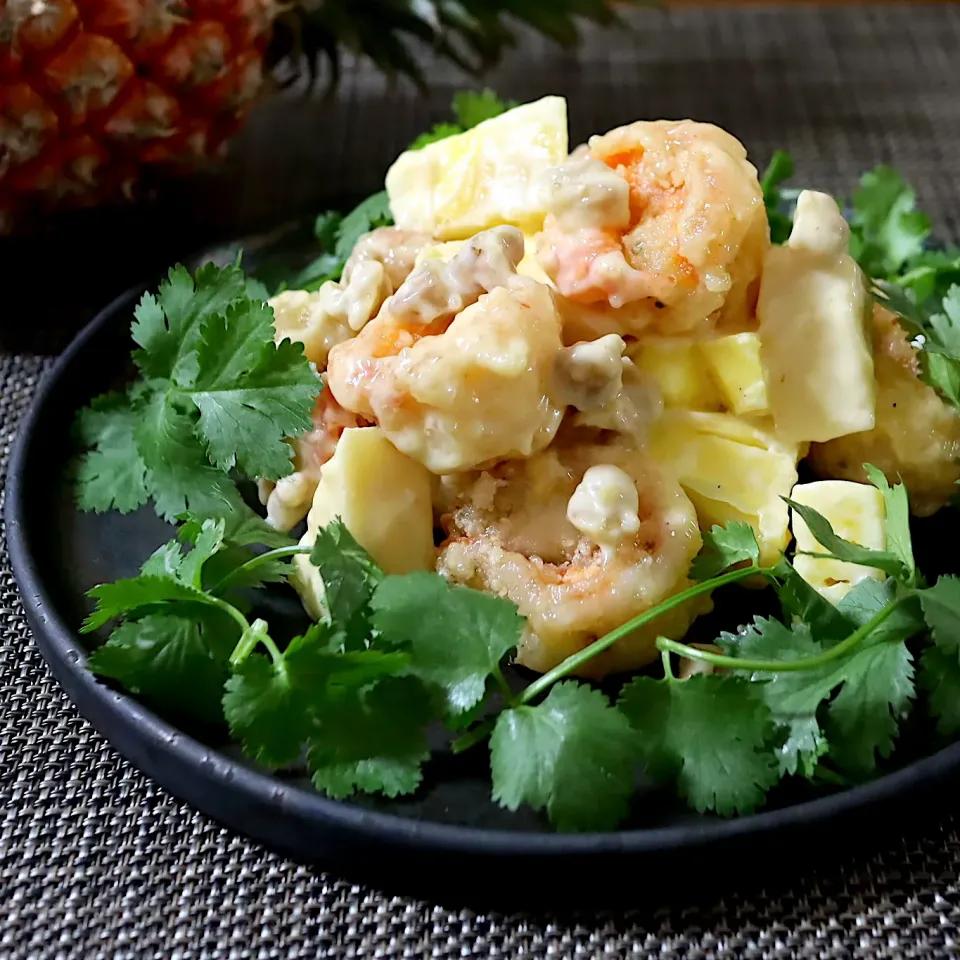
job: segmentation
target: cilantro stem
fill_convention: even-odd
[[[293,545],[293,546],[276,548],[257,555],[234,569],[220,580],[216,585],[211,588],[211,592],[217,593],[225,589],[242,574],[254,569],[259,566],[275,559],[280,559],[300,554],[309,554],[312,548],[308,546]]]
[[[595,641],[580,651],[570,656],[528,686],[517,702],[524,705],[544,692],[557,681],[568,675],[624,637],[653,621],[666,612],[681,605],[689,600],[724,586],[758,574],[768,577],[773,576],[774,568],[760,568],[755,564],[734,570],[694,585],[658,604]],[[681,652],[691,649],[680,644]]]
[[[656,646],[662,653],[671,652],[687,658],[709,663],[715,666],[745,671],[778,673],[803,671],[817,668],[845,655],[888,618],[905,597],[893,601],[837,645],[815,656],[789,661],[743,659],[721,654],[717,654],[662,637],[657,639]]]
[[[460,754],[482,741],[492,732],[496,722],[496,718],[489,718],[453,741],[451,745],[451,749],[454,754]]]
[[[665,678],[672,680],[676,679],[671,664],[669,651],[665,650],[661,650],[661,657]]]
[[[513,693],[503,674],[502,670],[499,664],[497,664],[492,671],[492,675],[503,693],[507,699],[508,703],[513,697]]]
[[[286,676],[286,665],[283,659],[283,656],[276,644],[268,634],[263,634],[257,639],[265,646],[278,670]]]
[[[210,596],[202,601],[209,605],[214,606],[222,610],[237,622],[243,632],[250,630],[250,625],[245,616],[233,605],[217,597]]]

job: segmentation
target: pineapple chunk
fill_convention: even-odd
[[[699,345],[722,397],[726,408],[736,415],[763,415],[769,413],[768,398],[763,366],[761,360],[761,346],[759,337],[756,333],[746,332],[704,341]]]
[[[386,573],[396,574],[435,569],[432,504],[432,477],[425,467],[396,449],[377,427],[344,429],[332,459],[323,466],[301,545],[313,545],[317,530],[339,517],[353,536]],[[318,620],[324,615],[323,586],[318,570],[304,554],[294,557],[294,570],[291,580],[309,614]]]
[[[695,341],[687,339],[671,338],[647,338],[631,349],[628,354],[638,369],[653,379],[659,386],[665,406],[689,410],[718,411],[723,408],[723,400],[711,375],[707,362]]]
[[[650,449],[655,460],[673,471],[695,507],[702,529],[732,521],[744,521],[752,526],[757,536],[762,564],[771,565],[779,559],[789,542],[789,511],[781,496],[787,496],[797,480],[798,447],[781,444],[771,430],[747,422],[730,414],[701,413],[673,410],[650,427]]]
[[[484,229],[501,224],[513,225],[530,234],[541,228],[545,214],[537,185],[541,173],[566,159],[568,146],[566,101],[562,97],[551,96],[514,108],[463,133],[401,154],[387,173],[386,186],[395,222],[402,228],[425,232],[440,240],[465,239]]]
[[[834,200],[825,194],[804,190],[798,198],[793,228],[787,244],[769,249],[763,271],[757,312],[760,322],[761,355],[766,372],[769,401],[779,434],[792,440],[822,442],[875,427],[875,388],[871,344],[868,330],[869,304],[862,272],[848,250],[849,228]]]
[[[797,502],[815,509],[827,519],[840,537],[870,549],[884,550],[886,542],[885,504],[882,493],[871,485],[846,481],[828,480],[795,485],[791,498]],[[866,578],[885,579],[885,574],[880,570],[838,560],[796,555],[793,563],[801,577],[829,601],[836,604],[858,583]],[[801,517],[792,511],[792,525],[797,551],[823,552],[823,547],[815,539]]]

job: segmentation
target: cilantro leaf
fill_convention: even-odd
[[[893,168],[881,165],[861,176],[860,188],[854,194],[851,221],[851,253],[868,275],[879,278],[894,280],[908,259],[921,252],[931,229],[930,219],[915,208],[915,193]]]
[[[80,632],[88,633],[119,617],[136,613],[144,608],[171,601],[204,602],[206,596],[203,592],[172,577],[145,575],[95,586],[86,595],[97,601],[97,609],[86,618]]]
[[[956,350],[960,342],[960,286],[951,285],[940,302],[943,313],[936,314],[926,307],[918,305],[908,292],[893,283],[874,281],[870,291],[876,301],[893,312],[915,344],[922,347],[919,354],[920,366],[920,379],[934,389],[942,399],[960,410],[960,353]]]
[[[754,678],[777,723],[787,728],[787,738],[779,752],[782,771],[811,777],[828,742],[831,754],[845,770],[860,773],[875,766],[874,752],[888,753],[899,721],[912,694],[912,667],[903,641],[923,628],[914,603],[902,603],[850,654],[804,671],[756,674]],[[815,637],[807,623],[799,622],[788,628],[776,621],[757,618],[748,630],[736,635],[723,634],[717,643],[730,655],[744,659],[791,660],[818,655],[865,624],[896,598],[896,582],[866,579],[853,588],[835,609],[840,622],[824,620],[827,630]],[[818,712],[839,687],[840,692],[826,710],[826,731],[822,730]]]
[[[204,567],[223,547],[224,521],[206,520],[191,550],[185,555],[177,540],[170,541],[157,549],[144,563],[139,576],[96,586],[86,594],[97,601],[96,611],[88,616],[81,629],[83,633],[88,633],[121,616],[135,616],[149,608],[172,603],[201,604],[215,605],[204,589]]]
[[[960,286],[954,284],[948,290],[941,302],[940,307],[941,312],[933,314],[930,319],[930,326],[936,338],[936,344],[941,347],[944,353],[952,358],[960,358]]]
[[[298,759],[313,727],[313,721],[308,708],[308,699],[300,688],[291,683],[286,671],[280,671],[270,658],[254,652],[236,669],[226,682],[222,703],[224,714],[233,737],[241,742],[245,753],[256,761],[268,766],[279,767],[292,763]]]
[[[460,91],[454,95],[452,107],[457,123],[446,122],[435,125],[431,130],[419,136],[408,149],[413,150],[421,149],[427,145],[464,132],[517,106],[517,101],[502,101],[492,90],[486,89],[480,92],[472,91]]]
[[[250,475],[290,472],[290,446],[283,441],[307,429],[318,382],[300,347],[287,343],[275,346],[271,309],[250,292],[249,282],[237,264],[222,268],[207,263],[192,276],[182,265],[173,268],[154,296],[146,294],[136,309],[131,334],[140,347],[133,355],[143,375],[128,388],[126,401],[115,394],[98,399],[78,415],[78,435],[88,450],[79,463],[77,501],[82,507],[96,509],[116,508],[127,511],[151,499],[159,516],[171,521],[188,511],[207,516],[233,512],[255,517],[225,471],[236,463]]]
[[[363,547],[358,544],[341,520],[338,518],[324,528],[318,529],[310,557],[311,563],[319,569],[324,591],[324,601],[330,622],[340,629],[345,649],[362,649],[369,637],[369,603],[377,585],[385,576]]]
[[[691,578],[700,581],[710,579],[744,561],[756,564],[759,557],[759,548],[753,528],[747,523],[742,521],[732,521],[723,526],[715,525],[710,531],[703,534],[703,545],[700,552],[694,560],[690,570]]]
[[[463,127],[458,124],[448,123],[438,123],[429,131],[419,135],[408,148],[408,150],[418,150],[430,144],[459,134],[463,132]]]
[[[896,607],[890,615],[870,633],[870,642],[899,642],[924,630],[924,621],[918,600],[915,595],[897,596],[900,592],[896,581],[889,579],[881,581],[874,578],[866,578],[854,586],[838,603],[837,611],[849,625],[848,633],[864,625],[885,607],[897,601]]]
[[[176,571],[177,578],[197,589],[203,589],[202,576],[204,564],[220,550],[224,540],[224,521],[205,520],[190,552],[181,560]]]
[[[891,487],[883,472],[870,464],[863,464],[864,469],[869,480],[883,495],[885,507],[886,549],[902,560],[905,569],[907,583],[913,583],[916,579],[916,565],[913,551],[911,530],[909,523],[909,502],[906,487],[902,482]]]
[[[899,605],[894,612],[849,658],[837,662],[835,671],[845,682],[827,712],[826,728],[831,755],[842,769],[859,776],[867,775],[876,768],[876,753],[889,757],[900,719],[907,715],[914,692],[912,655],[903,641],[917,633],[923,625],[913,602]],[[897,584],[867,579],[858,584],[838,605],[838,610],[856,627],[862,626],[894,600]]]
[[[775,568],[775,587],[785,619],[792,619],[807,625],[816,638],[831,645],[845,638],[852,631],[849,623],[837,609],[796,572],[795,568],[784,557]]]
[[[943,651],[960,656],[960,577],[950,575],[940,577],[932,587],[917,592],[925,621],[930,630],[933,641]]]
[[[338,229],[334,254],[345,262],[349,257],[360,238],[367,233],[379,227],[392,225],[393,219],[386,191],[382,191],[365,199],[345,216]]]
[[[316,787],[334,798],[348,797],[356,790],[370,793],[379,792],[391,797],[414,792],[422,779],[422,763],[430,757],[424,728],[436,715],[430,691],[414,676],[386,677],[360,690],[335,686],[330,687],[322,705],[317,708],[320,715],[320,730],[311,741],[307,761]]]
[[[202,528],[204,521],[210,519],[222,521],[224,525],[224,540],[235,546],[246,546],[261,544],[270,547],[294,546],[295,540],[288,534],[270,527],[262,517],[252,511],[243,501],[238,499],[225,504],[215,513],[198,510],[189,511],[178,531],[178,537],[185,542],[194,543]]]
[[[435,573],[417,572],[384,579],[377,587],[371,602],[373,623],[385,643],[398,649],[409,649],[412,657],[411,670],[425,682],[444,688],[448,713],[456,715],[469,710],[484,698],[487,678],[497,669],[501,659],[518,646],[525,623],[514,604],[498,597],[460,586],[451,586]]]
[[[466,90],[457,92],[453,98],[452,109],[459,123],[463,129],[470,129],[489,119],[496,117],[519,105],[517,101],[500,99],[495,92],[489,89],[485,89],[479,92]]]
[[[226,476],[209,463],[200,441],[194,432],[192,420],[163,393],[157,391],[149,399],[135,428],[137,446],[147,468],[147,483],[158,514],[169,522],[189,510],[214,515],[231,508],[238,510],[245,506],[236,488]]]
[[[927,700],[930,712],[936,718],[938,731],[945,736],[954,736],[960,732],[960,653],[935,645],[924,649],[920,657],[918,680],[918,684],[927,694]]]
[[[952,247],[945,249],[926,249],[910,259],[904,270],[896,278],[897,286],[909,292],[913,302],[921,305],[931,302],[940,302],[946,295],[950,287],[960,283],[960,248]]]
[[[773,745],[775,727],[771,713],[757,684],[735,677],[696,675],[684,681],[638,677],[624,688],[618,705],[636,730],[638,746],[650,777],[660,780],[676,780],[678,791],[699,813],[714,810],[721,816],[752,812],[762,804],[767,791],[779,780],[780,772]]]
[[[525,803],[537,810],[545,810],[551,823],[563,832],[612,829],[626,816],[633,791],[638,742],[625,717],[610,704],[601,692],[567,681],[554,687],[540,705],[515,707],[499,714],[490,742],[494,801],[512,811]]]
[[[901,557],[889,551],[876,551],[850,542],[838,536],[827,519],[813,508],[796,502],[786,497],[781,498],[796,512],[807,525],[816,541],[823,547],[829,556],[841,560],[879,569],[898,579],[909,579],[909,571]]]
[[[326,701],[329,683],[359,687],[403,668],[407,662],[405,656],[373,651],[341,655],[331,648],[331,630],[326,624],[317,624],[301,636],[294,638],[278,661],[258,653],[253,653],[237,667],[226,684],[223,707],[232,735],[242,742],[246,754],[261,763],[276,767],[292,764],[301,754],[304,746],[319,728],[314,705]]]
[[[207,319],[201,329],[196,352],[197,372],[188,384],[180,384],[201,413],[196,429],[213,464],[223,472],[236,466],[244,476],[276,479],[292,472],[292,450],[285,438],[303,433],[311,427],[310,417],[319,388],[318,379],[304,359],[302,345],[286,340],[274,344],[271,307],[248,301]]]
[[[135,320],[131,329],[133,339],[142,349],[135,352],[134,358],[146,378],[189,380],[195,367],[194,352],[197,346],[201,325],[207,318],[224,313],[232,304],[246,299],[246,278],[238,265],[220,267],[206,263],[197,270],[193,278],[182,264],[170,269],[167,280],[160,284],[157,296],[146,294],[135,311]]]
[[[78,430],[83,445],[91,449],[81,456],[78,467],[76,495],[79,509],[101,512],[114,509],[122,513],[129,513],[147,502],[149,495],[146,483],[146,466],[137,448],[134,432],[138,414],[126,396],[119,394],[107,394],[98,398],[78,415]]]
[[[322,249],[332,250],[336,242],[337,234],[343,221],[343,216],[335,211],[327,211],[318,215],[315,220],[313,229],[315,237]]]
[[[773,155],[761,179],[761,187],[770,227],[771,243],[781,244],[787,241],[792,228],[792,218],[784,212],[785,198],[779,186],[794,175],[794,162],[792,157],[787,151],[777,150]]]
[[[933,644],[925,649],[921,655],[919,681],[921,687],[927,692],[929,709],[937,721],[937,729],[948,736],[960,732],[960,577],[942,575],[932,587],[917,592],[924,619],[929,629]]]
[[[786,729],[786,738],[776,751],[781,774],[794,774],[799,770],[807,777],[812,776],[819,757],[826,751],[826,741],[817,718],[817,710],[839,682],[829,668],[817,670],[754,675],[759,693],[769,708],[774,721]],[[776,620],[757,617],[748,628],[737,634],[722,633],[717,643],[728,655],[742,658],[790,661],[815,656],[824,650],[822,643],[814,639],[809,626],[801,621],[789,628]]]
[[[860,775],[867,775],[876,769],[876,752],[885,758],[891,753],[899,722],[909,711],[910,702],[914,694],[912,655],[904,643],[878,643],[860,650],[844,668],[845,682],[834,700],[829,706],[826,727],[831,755],[842,769]]]
[[[223,720],[220,702],[227,673],[226,658],[229,654],[229,640],[237,634],[232,622],[217,611],[194,611],[188,615],[173,613],[150,614],[139,620],[126,622],[113,631],[108,641],[92,653],[87,663],[88,669],[99,676],[115,679],[133,693],[153,700],[164,707],[195,716],[206,722],[215,723]]]

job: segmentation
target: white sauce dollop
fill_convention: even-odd
[[[609,560],[622,541],[636,535],[640,528],[638,493],[634,482],[628,474],[618,467],[610,465],[596,465],[588,469],[568,502],[567,517],[570,522],[581,534],[599,545],[605,560]]]

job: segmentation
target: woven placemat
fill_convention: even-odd
[[[718,875],[715,897],[688,903],[638,902],[635,913],[545,918],[491,916],[394,898],[283,860],[194,812],[142,777],[93,732],[57,687],[33,646],[0,536],[0,958],[163,958],[491,956],[838,957],[933,957],[960,953],[960,835],[954,822],[930,823],[921,840],[901,841],[901,825],[891,822],[873,857],[796,878],[775,889],[729,890]],[[799,181],[849,191],[859,171],[879,161],[892,163],[913,181],[945,238],[960,234],[960,190],[956,182],[960,137],[960,76],[953,56],[960,47],[960,12],[950,4],[908,4],[894,7],[686,9],[667,15],[646,11],[635,18],[636,35],[591,34],[578,56],[562,55],[531,38],[493,81],[503,93],[522,99],[554,90],[569,97],[574,138],[641,116],[693,117],[716,122],[737,134],[761,164],[777,146],[788,146],[797,158]],[[334,107],[282,101],[257,117],[243,138],[219,189],[237,198],[244,225],[278,217],[325,193],[319,184],[337,182],[346,193],[366,191],[399,148],[430,120],[442,118],[459,77],[438,71],[429,101],[386,87],[377,76],[357,68]],[[3,464],[20,420],[50,359],[32,354],[0,355],[0,437]],[[308,126],[314,109],[333,132],[292,153],[275,149]]]

